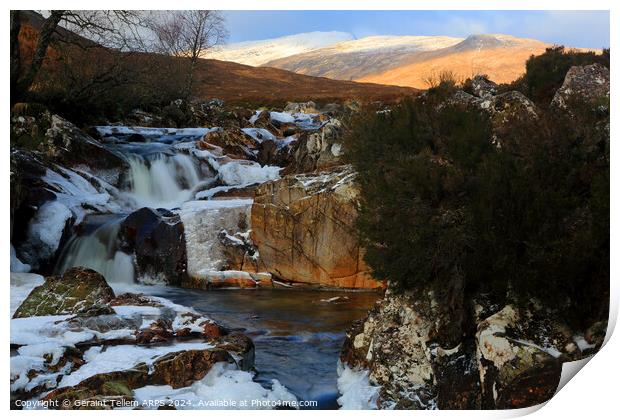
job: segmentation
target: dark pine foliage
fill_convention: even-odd
[[[423,286],[442,290],[458,275],[464,280],[469,294],[490,293],[495,296],[508,296],[522,303],[534,297],[553,308],[563,311],[577,323],[606,318],[609,278],[609,150],[599,123],[601,118],[591,106],[584,104],[578,118],[548,111],[529,126],[514,126],[503,139],[506,143],[501,149],[494,144],[490,120],[481,111],[457,106],[437,106],[446,94],[440,90],[428,94],[425,99],[410,99],[387,111],[367,110],[349,124],[351,130],[347,137],[348,158],[358,171],[361,196],[358,226],[366,251],[366,260],[378,278],[389,279],[395,289],[411,289]]]

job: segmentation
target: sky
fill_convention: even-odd
[[[290,10],[286,11],[224,11],[230,33],[229,43],[272,38],[304,32],[321,31],[339,31],[351,33],[358,38],[373,35],[442,35],[460,37],[465,37],[471,34],[496,33],[536,39],[549,43],[582,48],[608,48],[610,43],[610,20],[608,11],[410,11],[299,11]]]

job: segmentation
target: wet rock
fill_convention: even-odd
[[[255,346],[251,339],[244,334],[234,333],[223,338],[223,342],[218,347],[231,353],[238,367],[243,370],[248,371],[252,370],[254,368],[255,356]]]
[[[187,264],[186,247],[183,237],[183,225],[179,216],[165,209],[142,208],[132,213],[122,222],[119,234],[122,249],[127,252],[134,253],[136,258],[137,280],[145,282],[165,282],[166,284],[179,285],[185,277]]]
[[[66,271],[62,277],[48,277],[44,284],[35,288],[18,308],[13,317],[17,318],[35,316],[73,314],[88,310],[91,306],[106,304],[114,298],[114,293],[101,274],[93,270],[81,267],[75,267]]]
[[[252,209],[251,238],[260,254],[259,270],[269,272],[279,279],[301,283],[356,288],[380,288],[383,284],[371,277],[363,261],[362,254],[353,225],[356,216],[358,191],[354,183],[355,174],[351,167],[346,166],[315,174],[287,176],[280,180],[266,183],[258,187]]]

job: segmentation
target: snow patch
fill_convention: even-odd
[[[188,387],[173,390],[171,386],[148,386],[134,390],[134,398],[147,408],[156,409],[158,407],[148,406],[148,401],[169,401],[173,406],[175,401],[183,402],[175,407],[179,409],[267,409],[288,403],[293,407],[297,402],[296,397],[277,381],[273,379],[271,390],[264,388],[253,380],[253,373],[237,370],[234,365],[223,362],[215,364],[204,378]]]
[[[367,370],[353,369],[347,365],[343,365],[339,360],[337,369],[338,375],[337,385],[341,396],[337,401],[342,409],[360,410],[363,409],[377,409],[377,401],[379,394],[380,387],[371,385],[369,381],[369,373]]]

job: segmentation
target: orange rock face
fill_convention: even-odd
[[[363,260],[363,251],[359,245],[353,226],[357,213],[356,207],[358,191],[354,183],[355,172],[349,166],[339,166],[328,171],[312,174],[290,175],[279,180],[261,185],[257,190],[251,213],[252,239],[260,254],[259,270],[270,272],[278,278],[286,281],[334,287],[375,289],[384,287],[383,283],[371,277]]]

